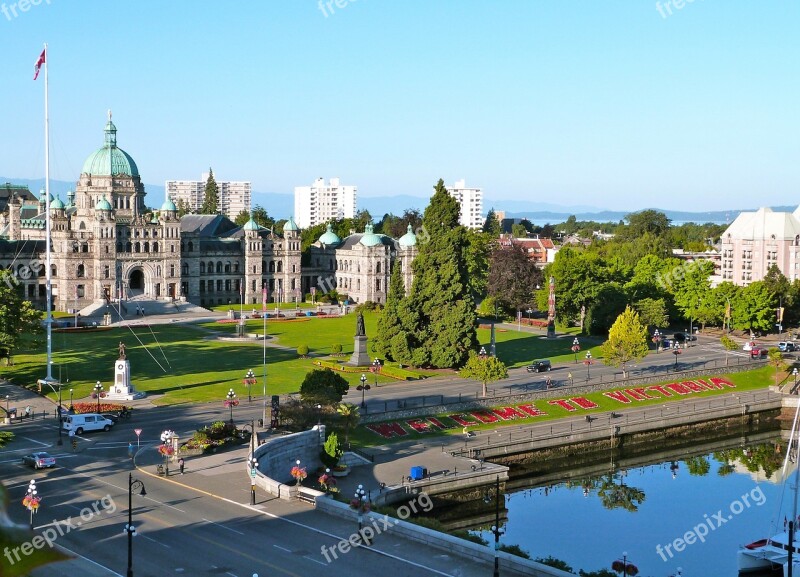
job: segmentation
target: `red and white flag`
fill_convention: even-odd
[[[41,66],[46,62],[46,48],[38,58],[35,64],[35,71],[34,75],[33,80],[37,80],[40,70]]]

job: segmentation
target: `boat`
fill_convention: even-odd
[[[798,517],[797,513],[798,495],[800,488],[800,469],[798,468],[796,456],[800,434],[798,427],[798,415],[800,415],[800,401],[797,406],[790,433],[789,440],[783,466],[783,477],[788,483],[793,477],[793,512],[789,522],[784,516],[783,530],[770,537],[761,539],[740,547],[737,553],[737,565],[740,573],[760,572],[778,570],[782,570],[784,577],[800,576],[800,540],[798,540]],[[794,468],[793,474],[785,475],[790,465]]]

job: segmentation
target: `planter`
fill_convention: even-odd
[[[349,466],[339,470],[335,469],[331,469],[331,475],[334,477],[345,477],[349,474],[350,470]]]

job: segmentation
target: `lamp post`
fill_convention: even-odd
[[[69,410],[73,410],[73,390],[72,387],[69,391],[70,395],[70,405]]]
[[[365,391],[370,389],[370,385],[366,384],[367,379],[366,375],[362,373],[360,379],[361,384],[356,389],[362,392],[361,408],[365,410],[366,409],[365,396]]]
[[[661,333],[660,333],[658,329],[654,329],[653,341],[656,346],[656,353],[660,352]]]
[[[373,371],[375,375],[375,386],[377,389],[378,385],[378,375],[381,369],[381,365],[380,361],[377,357],[373,362]]]
[[[128,522],[124,528],[124,532],[127,533],[128,558],[127,563],[127,577],[133,577],[132,560],[132,539],[136,534],[136,530],[132,522],[132,496],[134,488],[140,488],[139,495],[144,496],[147,494],[143,482],[137,479],[133,479],[132,473],[129,473],[128,502]]]
[[[675,363],[674,367],[676,371],[677,369],[678,355],[681,354],[680,348],[680,346],[676,339],[673,344],[673,351],[672,351],[675,356]]]
[[[485,358],[487,354],[485,348],[482,346],[479,351],[479,356],[483,359]]]
[[[593,362],[591,352],[587,350],[585,358],[584,363],[587,367],[587,382],[590,378],[590,366]]]
[[[317,404],[315,407],[317,412],[318,421],[317,426],[321,425],[321,412],[322,408],[321,404]]]
[[[10,396],[8,395],[5,396],[6,404],[6,416],[8,417],[10,416],[9,411],[9,402]]]
[[[23,504],[28,508],[30,515],[30,529],[34,530],[33,517],[34,513],[38,510],[39,504],[41,499],[38,495],[38,493],[35,480],[32,479],[29,484]]]
[[[798,372],[799,374],[798,368],[794,368],[792,372],[792,374],[794,378],[794,385],[791,393],[795,393],[797,390],[797,384]]]
[[[252,402],[252,398],[251,391],[252,385],[256,383],[256,379],[253,370],[249,369],[243,381],[248,387],[248,403]]]
[[[627,552],[623,552],[623,576],[627,575]]]
[[[576,336],[572,344],[571,350],[573,351],[575,358],[575,364],[577,364],[577,354],[580,350],[580,345],[579,340]]]
[[[58,437],[57,446],[63,446],[62,433],[62,386],[59,381],[58,396],[57,418],[58,424]]]
[[[96,398],[97,396],[97,411],[99,414],[100,410],[100,395],[103,391],[103,384],[99,381],[98,380],[94,387],[94,394]]]
[[[496,478],[494,491],[495,509],[495,524],[491,527],[491,531],[494,535],[495,542],[494,553],[494,568],[493,577],[499,577],[499,540],[504,531],[500,529],[500,481],[499,474]],[[487,504],[491,498],[488,491],[484,499]]]
[[[238,400],[235,393],[233,389],[231,388],[226,396],[225,406],[229,407],[230,413],[230,422],[233,426],[233,422],[232,411],[234,406],[238,405]]]
[[[171,430],[166,430],[161,433],[160,438],[162,443],[162,447],[161,452],[163,453],[165,461],[165,476],[169,476],[169,471],[168,466],[170,454],[171,454],[173,449],[172,444],[173,438],[175,437],[175,433]]]
[[[362,484],[359,484],[356,490],[354,495],[358,514],[357,518],[358,520],[358,530],[360,534],[362,530],[363,517],[362,512],[364,501],[366,494]]]

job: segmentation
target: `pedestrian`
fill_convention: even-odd
[[[551,388],[552,382],[551,378],[549,377],[547,377],[546,380],[546,388],[549,389]]]
[[[570,371],[567,376],[567,377],[570,382],[570,384],[573,384],[573,377]]]
[[[185,463],[183,458],[180,458],[178,462],[180,473],[182,476],[184,473],[184,471]]]
[[[132,442],[129,442],[128,449],[128,456],[131,457],[133,456],[134,448]]]

